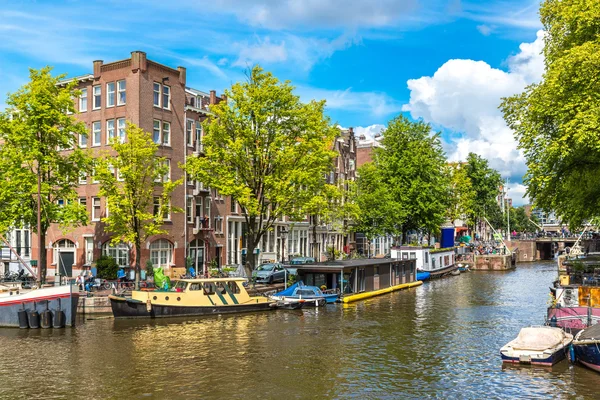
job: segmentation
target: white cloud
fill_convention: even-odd
[[[235,66],[243,66],[241,67],[251,66],[256,63],[270,63],[286,61],[288,57],[286,49],[285,42],[283,41],[278,44],[272,43],[268,36],[263,39],[258,38],[255,44],[240,43],[236,46],[241,47],[238,58],[233,64]]]
[[[358,140],[363,134],[365,137],[364,142],[373,142],[375,135],[380,134],[387,126],[380,124],[374,124],[369,126],[363,127],[359,126],[354,128],[355,136]]]
[[[527,188],[523,185],[519,183],[515,183],[513,184],[509,182],[507,189],[507,193],[508,197],[512,199],[513,203],[513,206],[520,206],[529,203],[529,199],[525,194]]]
[[[508,71],[497,69],[482,61],[464,60],[449,60],[438,69],[432,77],[426,76],[408,81],[408,87],[411,93],[409,103],[403,106],[403,111],[410,111],[412,118],[421,118],[427,122],[451,132],[445,143],[445,149],[450,160],[464,160],[469,152],[474,152],[488,159],[492,167],[500,171],[503,176],[519,180],[526,171],[525,160],[517,145],[512,132],[506,125],[498,108],[502,98],[521,92],[526,85],[539,80],[543,73],[543,57],[540,53],[543,46],[544,34],[540,30],[534,43],[525,43],[520,46],[520,52],[508,59]]]
[[[318,100],[325,99],[327,102],[327,108],[332,109],[341,109],[347,111],[357,111],[370,114],[375,117],[382,117],[401,111],[401,104],[384,93],[378,92],[359,92],[353,91],[351,87],[344,90],[330,90],[304,86],[297,86],[297,92],[305,102],[314,99]]]
[[[479,32],[483,35],[485,36],[489,36],[492,33],[493,29],[493,28],[487,25],[483,24],[481,25],[479,25],[476,27]]]

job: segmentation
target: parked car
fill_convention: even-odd
[[[290,264],[293,265],[298,265],[311,264],[316,262],[314,258],[310,257],[297,257],[292,259],[291,258]]]
[[[286,270],[282,264],[276,263],[270,263],[261,265],[254,270],[252,276],[255,280],[256,283],[273,283],[278,281],[282,282],[285,280]],[[287,269],[287,274],[295,274],[295,271]]]

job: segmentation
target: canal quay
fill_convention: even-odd
[[[0,399],[152,398],[163,399],[196,398],[436,398],[444,399],[517,398],[597,399],[600,375],[565,360],[551,368],[535,367],[502,367],[499,348],[514,338],[523,326],[544,323],[550,285],[557,275],[555,262],[520,263],[516,269],[503,272],[472,272],[429,282],[416,288],[392,293],[352,304],[334,304],[319,308],[178,320],[124,320],[102,319],[81,321],[77,327],[59,330],[0,329],[1,376]]]

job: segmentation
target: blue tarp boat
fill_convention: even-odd
[[[597,372],[600,372],[600,324],[597,324],[580,331],[573,341],[573,347],[576,360],[587,367]]]
[[[335,303],[339,298],[339,293],[329,293],[321,291],[321,289],[315,286],[310,286],[304,285],[302,281],[300,281],[284,290],[273,295],[272,298],[277,300],[296,299],[300,299],[309,301],[313,301],[316,306],[324,305],[326,303]]]
[[[417,281],[425,281],[429,279],[430,277],[430,272],[422,271],[417,271],[416,278]]]

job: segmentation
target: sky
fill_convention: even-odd
[[[52,65],[55,72],[76,76],[92,72],[92,61],[99,59],[109,62],[129,57],[133,50],[144,50],[150,59],[174,67],[181,65],[187,67],[187,85],[206,92],[214,88],[219,94],[234,82],[243,80],[248,67],[259,64],[282,80],[290,80],[303,100],[327,100],[327,113],[335,123],[369,136],[381,131],[389,120],[402,113],[415,120],[423,120],[439,131],[448,159],[452,161],[464,160],[470,151],[481,155],[509,181],[509,194],[516,206],[527,203],[522,177],[526,170],[524,157],[498,109],[502,97],[519,93],[529,84],[540,80],[544,69],[542,50],[544,36],[538,16],[539,1],[519,0],[140,0],[120,1],[0,0],[0,109],[4,107],[5,95],[16,90],[28,80],[28,69]]]

